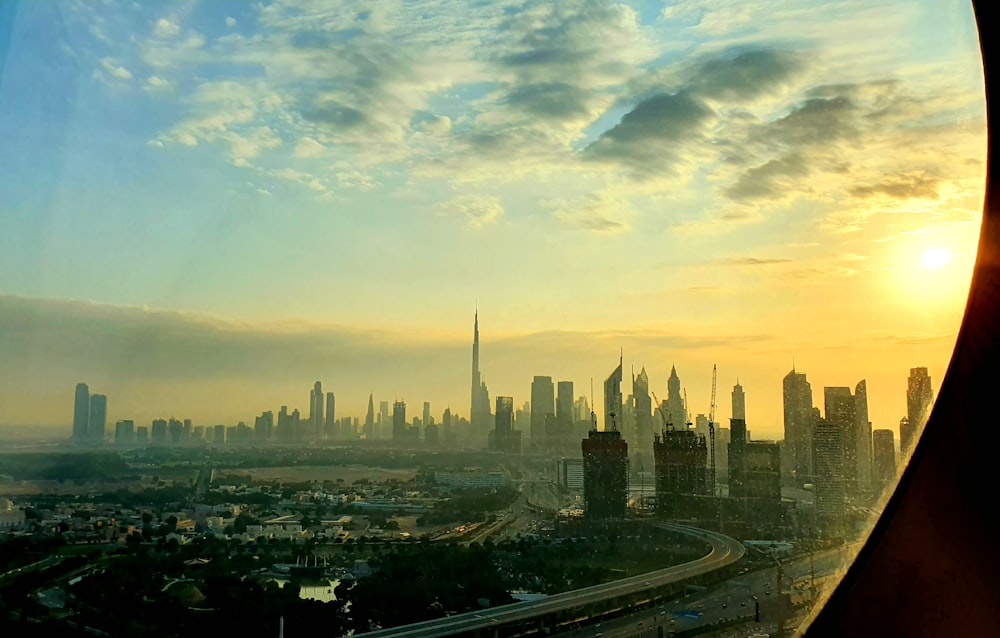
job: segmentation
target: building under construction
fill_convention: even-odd
[[[690,430],[674,430],[664,429],[662,434],[654,437],[655,482],[657,501],[657,511],[661,516],[674,517],[679,511],[689,509],[683,506],[684,501],[709,495],[706,473],[707,469],[708,451],[705,437]]]
[[[586,519],[597,520],[625,517],[628,493],[628,447],[619,430],[600,431],[592,428],[588,434],[588,438],[582,440],[583,472],[585,515]]]

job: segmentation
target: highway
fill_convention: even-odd
[[[602,601],[632,594],[651,588],[672,584],[728,566],[741,559],[746,549],[736,540],[715,532],[669,523],[656,523],[657,527],[694,537],[709,542],[711,551],[700,558],[680,565],[635,576],[608,583],[557,594],[540,600],[515,603],[463,614],[355,635],[376,638],[384,636],[398,636],[414,638],[427,638],[453,635],[490,629],[497,629],[502,626],[581,607]]]

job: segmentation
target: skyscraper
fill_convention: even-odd
[[[895,478],[896,472],[896,465],[894,439],[893,431],[888,429],[881,429],[873,431],[873,486],[878,494],[892,484]]]
[[[783,378],[784,439],[788,457],[788,470],[801,480],[813,475],[812,452],[812,437],[815,420],[813,409],[813,399],[811,387],[804,373],[797,373],[794,368]]]
[[[394,444],[401,445],[405,442],[407,425],[406,418],[406,407],[405,402],[396,400],[393,406],[393,426],[392,435]]]
[[[706,470],[708,453],[705,437],[685,428],[685,429],[664,429],[661,434],[654,437],[653,445],[655,460],[656,507],[658,512],[667,516],[674,516],[675,506],[686,497],[707,495],[709,491],[707,484]]]
[[[619,364],[604,382],[604,397],[605,401],[604,420],[604,431],[618,431],[621,423],[622,413],[622,398],[621,387],[623,371],[622,360],[620,356]]]
[[[845,493],[854,495],[857,491],[858,461],[857,455],[858,443],[856,404],[855,398],[849,387],[824,387],[824,412],[825,420],[840,429],[842,452],[844,457],[842,467],[842,479]]]
[[[618,430],[591,430],[587,439],[583,439],[581,444],[583,457],[585,518],[594,520],[624,517],[627,505],[628,485],[628,447]]]
[[[326,399],[325,422],[325,428],[331,430],[335,422],[335,396],[333,392],[326,392]]]
[[[313,389],[310,393],[310,416],[309,420],[310,428],[310,434],[317,434],[321,432],[324,424],[323,414],[324,410],[322,385],[320,381],[316,381]]]
[[[513,397],[497,396],[496,400],[494,421],[495,419],[495,426],[490,438],[490,449],[507,454],[519,454],[521,450],[520,432],[513,429],[514,418]]]
[[[668,394],[666,401],[666,416],[669,423],[674,428],[683,430],[687,428],[687,407],[684,403],[681,387],[681,383],[675,367],[672,365],[671,372],[667,382]]]
[[[572,381],[558,381],[557,386],[556,417],[558,436],[558,447],[562,450],[568,449],[570,445],[575,445],[573,434],[574,417],[573,416],[574,386]]]
[[[387,432],[390,422],[389,401],[380,401],[379,406],[379,414],[380,430],[377,434],[379,438],[386,438]]]
[[[555,414],[554,385],[550,376],[535,376],[531,386],[531,397],[530,406],[531,410],[530,429],[530,440],[533,447],[540,449],[546,446],[545,435],[545,419],[547,414]]]
[[[737,419],[746,422],[746,398],[742,387],[737,380],[737,383],[734,387],[732,393],[732,419]]]
[[[873,462],[872,457],[872,425],[869,419],[866,380],[861,380],[856,386],[854,395],[855,407],[856,455],[857,464],[856,469],[857,482],[859,490],[866,492],[870,491],[872,487]]]
[[[106,426],[107,410],[107,399],[105,395],[99,394],[94,394],[90,396],[90,407],[88,421],[88,438],[94,443],[100,444],[104,443]]]
[[[827,529],[831,534],[840,530],[844,520],[845,506],[843,429],[839,425],[819,418],[814,425],[812,438],[814,474],[814,494],[817,530]]]
[[[373,395],[374,394],[370,393],[368,407],[365,419],[364,430],[364,436],[366,440],[370,440],[374,438],[374,423],[375,417]]]
[[[135,441],[134,421],[130,420],[120,420],[116,422],[114,442],[116,446],[132,445]]]
[[[905,456],[912,452],[912,447],[929,416],[933,400],[933,392],[930,378],[926,367],[911,368],[907,388],[907,427],[904,429],[901,423],[900,439],[901,454]]]
[[[76,442],[85,442],[88,438],[88,430],[90,407],[90,398],[88,385],[84,383],[77,383],[75,391],[72,437]]]
[[[480,368],[480,348],[479,337],[478,308],[475,315],[473,352],[472,357],[472,372],[471,395],[470,420],[473,430],[476,435],[487,432],[490,428],[491,417],[488,391],[482,379]]]
[[[422,419],[422,423],[426,426],[431,424],[433,420],[431,416],[431,406],[430,402],[424,402],[423,405]]]
[[[632,412],[634,427],[632,449],[639,466],[648,471],[652,467],[653,451],[652,401],[649,389],[648,375],[643,367],[638,375],[633,375],[632,386]]]

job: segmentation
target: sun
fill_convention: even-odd
[[[929,247],[923,254],[921,262],[924,267],[931,270],[936,270],[940,269],[950,262],[952,255],[948,250],[938,247]]]

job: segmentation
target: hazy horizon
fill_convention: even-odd
[[[867,379],[872,427],[898,430],[909,368],[927,367],[938,390],[962,317],[978,236],[985,172],[985,104],[980,55],[971,7],[962,2],[829,2],[804,10],[799,2],[721,3],[589,2],[543,3],[513,0],[485,5],[316,6],[310,2],[170,4],[2,3],[0,35],[0,135],[4,140],[0,248],[0,423],[70,423],[76,382],[108,396],[108,420],[178,417],[204,424],[234,423],[286,404],[307,414],[309,390],[316,379],[337,394],[337,414],[364,417],[368,396],[469,415],[473,312],[478,300],[482,336],[481,367],[491,395],[526,401],[534,374],[575,382],[575,392],[603,405],[602,384],[624,349],[623,397],[630,395],[629,368],[646,368],[654,392],[665,400],[667,373],[676,364],[693,414],[708,413],[712,364],[719,365],[719,421],[729,418],[729,393],[738,378],[746,390],[749,428],[757,439],[782,436],[781,379],[793,366],[807,375],[820,408],[823,386],[850,386]]]

